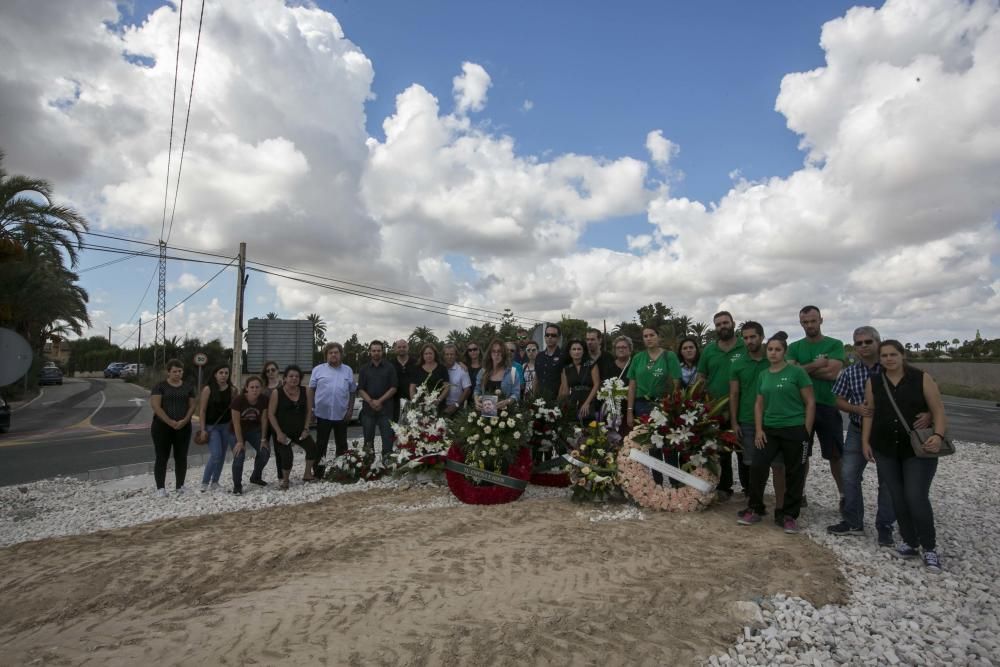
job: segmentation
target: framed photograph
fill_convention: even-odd
[[[481,399],[481,403],[482,407],[481,412],[482,416],[491,417],[497,416],[498,412],[497,410],[498,398],[492,395],[484,395]]]

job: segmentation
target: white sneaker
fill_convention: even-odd
[[[178,495],[183,495],[187,493],[187,490],[185,486],[180,486],[175,489],[175,493]]]
[[[207,483],[203,483],[201,486],[200,492],[202,493],[206,493],[209,489],[209,485]]]
[[[167,492],[165,488],[161,488],[156,490],[156,496],[162,498],[167,497]]]
[[[209,488],[210,492],[215,493],[220,493],[224,490],[218,482],[212,482]]]

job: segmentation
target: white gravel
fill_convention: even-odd
[[[852,589],[847,605],[815,608],[805,600],[780,595],[752,601],[759,606],[764,623],[743,628],[732,648],[705,661],[712,665],[1000,665],[1000,521],[1000,446],[959,442],[957,455],[941,461],[931,490],[944,572],[929,574],[920,561],[901,561],[876,545],[874,531],[875,473],[870,466],[865,479],[868,532],[864,537],[831,537],[824,528],[839,520],[835,487],[825,464],[816,456],[807,488],[810,504],[801,517],[804,533],[787,539],[811,539],[830,548],[840,559],[840,567]],[[392,479],[349,485],[295,483],[288,492],[245,484],[245,495],[199,493],[202,467],[188,470],[190,489],[187,494],[156,498],[150,474],[109,482],[87,482],[62,478],[0,488],[0,547],[31,540],[125,527],[171,517],[183,517],[296,504],[357,491],[408,487],[412,482]],[[579,518],[591,521],[643,520],[640,508],[599,506],[577,512]],[[440,498],[397,508],[407,512],[455,507],[459,504],[441,484],[427,486],[440,489]],[[524,499],[566,497],[569,490],[530,486]],[[302,477],[301,458],[292,474],[292,480]]]
[[[801,517],[805,535],[839,555],[841,570],[853,590],[845,607],[829,605],[817,609],[803,599],[778,596],[759,600],[765,627],[747,627],[728,653],[712,656],[706,663],[713,665],[1000,665],[1000,524],[996,519],[1000,514],[1000,446],[959,442],[957,455],[941,460],[931,489],[942,574],[927,573],[920,559],[901,561],[876,544],[874,521],[876,486],[873,465],[865,472],[866,536],[837,537],[826,534],[826,526],[839,521],[836,490],[826,463],[814,456],[806,489],[810,504]]]

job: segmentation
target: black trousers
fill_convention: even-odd
[[[766,513],[763,498],[771,464],[780,454],[784,459],[786,489],[784,499],[783,514],[797,519],[800,512],[804,481],[804,467],[810,435],[802,425],[784,428],[765,428],[766,442],[763,455],[754,460],[755,465],[750,467],[749,508],[754,512],[762,515]]]
[[[318,458],[316,454],[316,445],[310,438],[304,443],[293,439],[291,444],[284,444],[275,442],[274,447],[275,456],[279,471],[279,478],[282,471],[290,471],[293,465],[294,457],[292,446],[297,445],[303,448],[307,460],[315,461]]]
[[[168,461],[172,451],[174,460],[176,488],[181,488],[184,484],[187,467],[187,457],[191,434],[191,428],[190,424],[179,430],[173,428],[154,416],[151,426],[151,435],[154,445],[155,454],[154,473],[154,478],[157,489],[163,489],[165,485],[166,472]]]
[[[317,418],[317,434],[316,438],[317,448],[317,460],[324,458],[328,451],[328,447],[331,431],[335,441],[335,455],[339,456],[347,452],[348,446],[347,433],[348,427],[348,423],[346,419],[340,420],[329,420],[321,418]]]

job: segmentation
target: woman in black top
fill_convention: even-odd
[[[570,363],[563,367],[559,395],[559,401],[565,401],[567,405],[566,414],[572,415],[580,420],[589,421],[592,416],[591,407],[599,387],[599,371],[596,364],[586,367],[583,363],[586,348],[583,342],[577,338],[569,342],[568,351]]]
[[[480,346],[476,341],[469,341],[466,346],[464,357],[464,364],[469,375],[472,386],[476,386],[479,374],[482,370],[482,354]],[[474,404],[474,396],[471,392],[466,404],[471,408]]]
[[[281,471],[280,489],[287,490],[293,461],[292,445],[297,444],[304,449],[306,457],[305,473],[302,480],[307,482],[315,480],[312,471],[316,456],[316,444],[309,435],[308,425],[311,420],[312,412],[304,390],[300,387],[302,372],[298,366],[291,365],[285,368],[283,385],[271,393],[268,409],[270,426],[274,429],[276,441],[275,452]]]
[[[264,399],[269,402],[271,393],[281,385],[282,381],[279,368],[276,362],[270,360],[265,362],[262,371],[261,377],[264,384],[261,394]],[[267,436],[272,446],[272,452],[275,443],[274,430],[269,428]],[[281,475],[281,471],[277,456],[274,457],[276,471],[276,475],[280,479]]]
[[[420,354],[421,364],[413,370],[409,390],[410,399],[414,398],[417,388],[426,381],[430,391],[439,391],[437,404],[442,407],[448,393],[449,383],[448,372],[440,362],[436,346],[430,343],[425,343],[421,348]]]
[[[151,392],[150,405],[154,414],[151,425],[151,434],[155,451],[154,478],[158,496],[166,496],[165,481],[167,463],[172,449],[174,459],[176,493],[183,493],[187,464],[187,455],[191,434],[190,422],[195,408],[195,389],[183,381],[183,365],[178,359],[170,359],[166,365],[167,377],[152,388]]]
[[[929,497],[929,489],[937,468],[938,459],[917,457],[910,443],[908,424],[912,427],[919,413],[930,411],[934,433],[924,442],[926,452],[939,452],[947,425],[947,420],[938,387],[929,374],[905,363],[904,347],[897,340],[886,340],[880,343],[879,352],[882,373],[869,379],[866,384],[865,405],[873,408],[872,416],[862,416],[862,448],[867,461],[876,463],[880,483],[885,484],[890,493],[903,542],[895,552],[902,558],[912,558],[918,555],[917,547],[923,548],[923,561],[930,572],[941,572],[940,560],[936,550],[936,534],[932,509]],[[902,424],[890,401],[889,391],[907,423]]]
[[[221,490],[219,483],[227,450],[235,447],[235,436],[231,429],[231,413],[230,406],[238,391],[230,382],[230,369],[226,366],[220,366],[214,369],[207,385],[201,391],[199,411],[200,429],[209,433],[208,445],[210,457],[203,474],[201,492],[210,490],[215,491]]]

